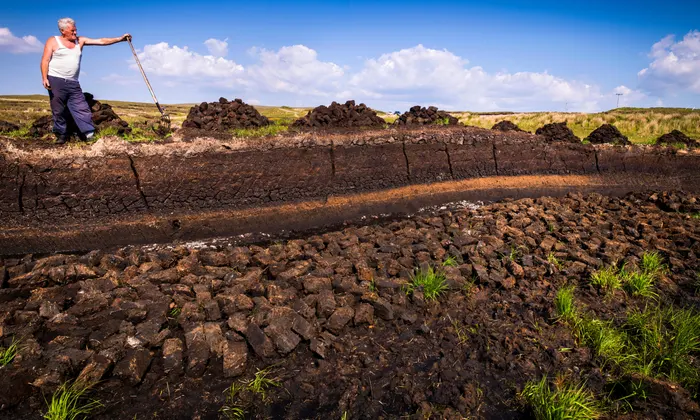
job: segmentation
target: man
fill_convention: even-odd
[[[85,99],[78,80],[83,47],[89,45],[109,45],[131,39],[130,33],[116,38],[105,38],[93,39],[85,37],[78,37],[74,19],[69,18],[58,19],[58,26],[61,36],[50,37],[46,42],[41,62],[41,69],[43,85],[49,92],[54,125],[53,131],[57,136],[56,144],[64,144],[68,139],[66,116],[71,115],[76,124],[81,138],[88,139],[92,138],[95,130],[92,121],[92,113]]]

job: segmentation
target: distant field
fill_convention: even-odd
[[[49,97],[45,95],[0,95],[0,119],[22,125],[29,125],[39,117],[50,113]],[[159,118],[160,114],[153,103],[130,102],[96,99],[110,105],[121,118],[130,123]],[[267,106],[254,106],[260,113],[274,121],[283,124],[289,124],[298,118],[305,115],[311,108],[295,108],[283,106],[279,107]],[[174,126],[179,126],[185,119],[189,110],[194,104],[162,104],[170,116]]]
[[[524,113],[509,113],[505,114],[457,112],[451,113],[465,124],[486,128],[490,128],[496,123],[503,120],[508,120],[514,123],[524,130],[534,132],[545,124],[566,121],[568,125],[577,136],[583,139],[600,126],[607,123],[614,125],[634,143],[652,143],[661,135],[676,129],[681,131],[692,138],[700,139],[700,109],[695,110],[683,108],[620,108],[600,113],[572,113],[550,112]]]
[[[572,113],[550,112],[520,113],[507,112],[503,113],[483,112],[450,112],[464,124],[486,128],[490,128],[499,121],[508,120],[518,125],[521,129],[532,132],[547,123],[566,121],[575,134],[583,139],[601,125],[608,123],[613,124],[634,143],[652,143],[661,135],[676,129],[681,131],[692,138],[700,139],[700,109],[670,108],[620,108],[600,113]],[[30,125],[35,119],[50,112],[48,96],[42,95],[13,95],[0,97],[0,119],[24,126]],[[156,119],[161,117],[153,103],[144,103],[105,100],[97,98],[103,102],[111,105],[119,116],[130,123]],[[312,109],[286,106],[254,106],[260,113],[280,125],[286,126]],[[186,117],[189,110],[194,104],[163,105],[171,118],[174,127],[179,127]],[[395,115],[377,111],[378,115],[390,123],[397,119]]]

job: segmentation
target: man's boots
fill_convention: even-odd
[[[56,139],[55,144],[60,144],[58,145],[65,144],[68,140],[68,136],[65,134],[58,134]]]

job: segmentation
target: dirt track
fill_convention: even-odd
[[[657,147],[619,147],[545,142],[542,137],[521,133],[504,133],[474,128],[427,128],[421,130],[389,130],[339,134],[308,133],[284,137],[279,143],[206,140],[147,146],[103,142],[86,149],[62,149],[28,150],[6,145],[0,156],[0,254],[84,250],[136,243],[146,243],[229,235],[254,231],[275,232],[282,228],[298,230],[330,225],[369,214],[413,211],[419,207],[449,201],[561,195],[573,191],[597,191],[619,195],[630,191],[680,189],[696,192],[700,153]]]

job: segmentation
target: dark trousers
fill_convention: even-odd
[[[50,102],[53,116],[54,128],[54,133],[61,135],[72,134],[67,132],[69,122],[67,120],[72,117],[80,133],[84,134],[95,130],[92,121],[92,113],[86,101],[78,81],[73,81],[51,76],[47,76],[51,87],[49,91]]]

